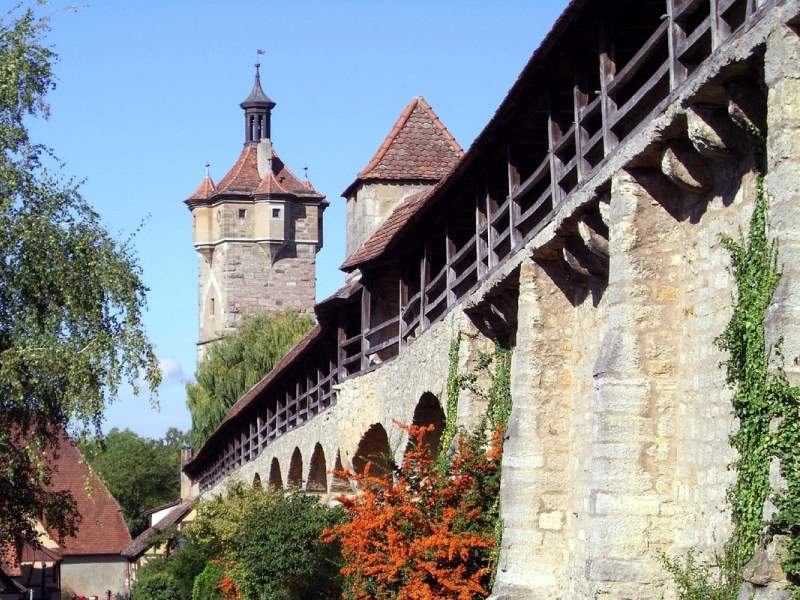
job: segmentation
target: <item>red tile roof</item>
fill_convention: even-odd
[[[463,150],[422,96],[413,99],[406,107],[374,156],[342,195],[347,197],[358,182],[366,180],[419,180],[435,182],[446,175],[459,160],[463,154]]]
[[[55,491],[68,490],[75,500],[81,517],[77,535],[58,541],[56,532],[48,528],[48,535],[60,545],[60,553],[65,556],[74,555],[103,554],[118,554],[132,540],[123,518],[120,506],[85,460],[76,446],[66,435],[62,433],[57,451],[48,458],[53,469],[50,488]]]
[[[310,182],[299,180],[275,153],[273,148],[272,168],[271,173],[266,173],[263,179],[258,174],[258,143],[251,142],[245,144],[240,155],[229,171],[218,183],[213,194],[209,197],[224,194],[239,194],[276,193],[307,194],[316,192]],[[274,184],[268,181],[272,179],[276,180]]]
[[[214,194],[216,188],[213,181],[209,175],[205,175],[200,184],[193,194],[188,197],[187,201],[207,200],[209,198]]]
[[[346,271],[352,271],[360,265],[380,256],[397,236],[407,221],[420,209],[431,191],[424,191],[413,195],[398,205],[383,224],[353,253],[347,259],[340,268]]]

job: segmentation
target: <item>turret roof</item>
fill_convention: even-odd
[[[239,156],[231,168],[216,185],[208,177],[208,182],[204,179],[199,188],[188,200],[207,200],[220,195],[227,194],[246,195],[264,194],[319,195],[309,181],[302,181],[289,169],[272,148],[271,169],[265,173],[263,178],[259,176],[258,167],[258,143],[250,142],[245,144]]]
[[[241,108],[245,109],[251,107],[265,107],[272,108],[277,104],[265,94],[262,88],[260,80],[260,64],[256,64],[256,71],[254,83],[250,93],[246,99],[240,103]]]
[[[394,126],[370,161],[358,174],[356,179],[341,195],[348,196],[358,182],[366,180],[418,180],[436,182],[447,174],[463,155],[463,150],[455,139],[422,96],[418,96],[411,100],[399,117]]]

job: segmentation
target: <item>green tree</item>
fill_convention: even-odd
[[[222,568],[215,562],[210,562],[205,567],[203,571],[195,578],[192,591],[191,600],[223,600],[223,593],[219,586],[223,575]]]
[[[236,333],[229,336],[212,346],[206,359],[199,366],[196,376],[196,383],[187,384],[187,404],[192,416],[192,427],[189,434],[193,448],[199,448],[221,422],[230,407],[251,387],[269,372],[274,366],[313,326],[313,319],[293,311],[287,311],[279,314],[255,316],[245,321]]]
[[[82,444],[82,449],[89,463],[100,476],[122,507],[126,522],[133,536],[137,535],[147,527],[147,510],[178,498],[180,493],[180,449],[187,442],[186,434],[172,427],[162,439],[154,440],[141,437],[129,430],[119,430],[114,428],[101,440]]]
[[[325,529],[334,525],[342,518],[342,511],[323,506],[316,497],[299,494],[285,495],[268,491],[273,501],[257,504],[245,518],[233,542],[231,555],[234,566],[231,575],[244,598],[272,600],[304,600],[338,598],[341,592],[340,551],[338,543],[324,542],[320,540]]]
[[[134,385],[142,374],[153,392],[161,379],[156,358],[144,331],[141,317],[147,291],[130,240],[120,243],[112,238],[80,194],[77,184],[44,167],[44,156],[51,162],[52,151],[31,141],[24,120],[49,113],[44,96],[54,87],[52,67],[57,55],[43,43],[49,27],[46,19],[39,19],[32,10],[13,9],[0,17],[0,466],[0,544],[21,539],[36,543],[35,520],[43,519],[62,536],[74,532],[79,520],[70,494],[47,491],[51,473],[45,457],[53,448],[59,431],[70,425],[82,431],[98,431],[105,405],[125,381]]]
[[[181,595],[180,587],[174,576],[168,572],[164,571],[159,571],[152,573],[148,573],[144,569],[139,574],[132,588],[133,596],[136,600],[176,600],[187,597]]]

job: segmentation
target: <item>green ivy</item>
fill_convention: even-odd
[[[667,569],[673,574],[682,598],[737,598],[743,579],[743,570],[759,545],[775,534],[788,536],[787,553],[782,565],[789,581],[789,591],[793,600],[800,600],[800,417],[800,388],[790,385],[782,368],[781,339],[771,349],[767,347],[764,320],[782,274],[778,262],[777,244],[767,237],[767,194],[765,188],[765,135],[750,123],[756,166],[756,199],[748,234],[737,240],[727,236],[721,241],[732,257],[736,290],[732,318],[716,343],[729,357],[725,363],[727,383],[734,391],[732,402],[740,427],[729,439],[738,456],[731,466],[736,472],[736,478],[728,491],[734,529],[721,557],[717,557],[712,570],[696,565],[691,554],[685,563],[666,560]],[[772,492],[770,484],[770,465],[775,458],[779,461],[781,475],[786,484],[782,491]],[[768,524],[763,521],[763,509],[769,499],[778,510]]]

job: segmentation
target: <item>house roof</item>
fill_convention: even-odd
[[[381,255],[399,233],[404,225],[424,203],[425,199],[429,196],[430,190],[412,195],[396,207],[384,223],[353,253],[347,259],[340,268],[346,271],[354,270],[359,265],[367,262]]]
[[[69,491],[76,502],[81,518],[76,536],[59,540],[57,532],[45,526],[48,535],[60,545],[60,555],[66,556],[75,555],[117,554],[132,540],[123,518],[121,509],[115,498],[111,495],[99,477],[90,467],[76,446],[66,434],[60,434],[57,450],[49,455],[49,462],[52,468],[52,474],[49,488],[54,491]]]
[[[162,519],[154,525],[148,528],[140,534],[124,548],[122,549],[121,554],[129,558],[137,558],[151,546],[150,539],[155,533],[163,531],[178,523],[191,511],[192,505],[192,501],[177,501],[177,505]]]
[[[272,169],[266,173],[263,178],[259,176],[258,167],[258,142],[246,142],[239,156],[232,167],[220,181],[208,199],[222,194],[238,194],[251,195],[265,193],[276,193],[300,195],[319,195],[313,187],[310,182],[298,179],[273,150],[271,163]],[[279,186],[273,189],[268,186]],[[274,179],[274,183],[268,182]]]
[[[418,96],[411,100],[400,115],[392,129],[367,165],[358,174],[356,180],[341,194],[347,198],[358,183],[367,180],[418,180],[435,182],[447,174],[463,155],[463,150],[455,139],[422,96]]]

